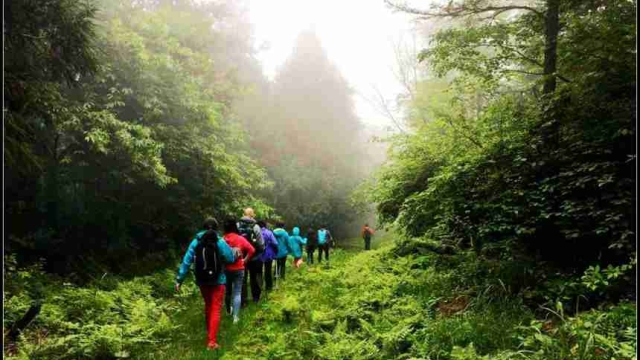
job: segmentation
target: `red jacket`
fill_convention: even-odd
[[[249,261],[255,252],[254,247],[243,237],[235,233],[230,233],[225,235],[224,234],[224,239],[227,244],[232,248],[232,252],[236,248],[240,250],[243,255],[247,257]],[[244,270],[245,266],[243,257],[239,257],[234,263],[226,265],[226,270],[231,271]]]

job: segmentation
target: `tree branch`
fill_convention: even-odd
[[[542,73],[535,73],[517,69],[503,69],[503,71],[508,72],[512,72],[525,74],[530,75],[544,76],[546,74]],[[556,73],[555,76],[559,79],[567,83],[571,83],[571,80],[561,75]]]
[[[443,12],[433,12],[422,10],[407,6],[408,5],[395,4],[390,0],[384,0],[387,5],[399,11],[408,13],[418,15],[426,19],[429,19],[439,17],[457,17],[466,16],[485,13],[494,11],[500,13],[515,10],[523,10],[532,12],[541,18],[545,15],[542,12],[532,7],[522,5],[500,6],[472,7],[458,6],[460,7],[452,7],[451,3],[440,10]]]
[[[377,100],[375,101],[362,94],[360,94],[366,101],[370,103],[377,112],[391,120],[398,130],[402,133],[406,133],[406,131],[401,127],[399,122],[393,114],[393,113],[389,107],[387,101],[378,89],[374,86],[372,86],[377,96]]]
[[[453,130],[461,135],[472,143],[478,147],[482,149],[484,147],[477,140],[470,136],[463,130],[461,130],[457,129],[452,120],[447,116],[445,117],[444,117],[446,122],[450,125]]]

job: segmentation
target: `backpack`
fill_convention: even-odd
[[[253,229],[256,224],[255,220],[251,220],[243,218],[239,220],[238,227],[239,235],[243,236],[244,238],[248,240],[250,244],[254,247],[255,251],[254,256],[253,254],[252,260],[257,258],[264,252],[265,248],[264,241],[257,241],[254,235]]]
[[[328,243],[330,247],[335,247],[335,242],[329,230],[326,230],[326,235],[327,243]]]
[[[224,266],[218,246],[218,236],[216,232],[211,229],[198,238],[198,243],[195,249],[195,274],[196,282],[200,285],[217,285],[219,276],[224,270]]]

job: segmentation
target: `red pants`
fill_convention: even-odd
[[[222,308],[225,290],[225,285],[217,285],[213,286],[209,285],[200,285],[200,290],[205,303],[205,315],[208,338],[208,345],[212,345],[217,344],[217,335],[219,327],[221,311]]]

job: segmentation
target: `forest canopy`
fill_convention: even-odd
[[[6,249],[30,262],[44,256],[50,269],[62,272],[79,271],[77,257],[94,261],[96,266],[122,270],[121,257],[168,256],[182,247],[206,216],[239,216],[243,208],[251,205],[264,220],[285,219],[293,226],[329,226],[338,237],[349,234],[344,224],[354,218],[347,196],[366,174],[352,163],[366,163],[367,155],[357,141],[344,141],[343,132],[361,140],[359,119],[354,114],[350,88],[311,31],[300,35],[299,43],[275,81],[269,81],[262,73],[244,3],[187,1],[24,1],[6,3],[5,68],[6,173]]]

